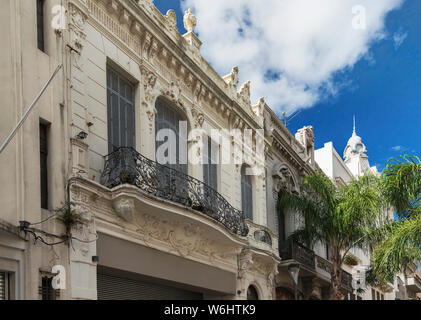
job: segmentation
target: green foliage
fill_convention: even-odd
[[[396,209],[398,220],[392,223],[378,240],[379,244],[374,250],[372,256],[372,268],[373,273],[372,278],[375,283],[382,285],[391,280],[396,273],[405,269],[407,263],[418,262],[421,260],[421,160],[417,157],[402,156],[397,159],[392,159],[388,164],[382,175],[382,190],[386,199],[391,206]]]
[[[66,234],[70,236],[71,230],[72,228],[78,224],[81,223],[81,219],[79,214],[78,214],[73,210],[69,208],[66,205],[66,207],[62,209],[60,213],[57,217],[58,220],[62,222],[66,229]]]
[[[354,266],[358,265],[358,260],[353,256],[348,254],[348,255],[345,256],[344,260],[344,264],[351,266]]]
[[[281,195],[278,202],[278,210],[281,215],[288,210],[295,211],[303,217],[305,222],[304,226],[293,233],[292,238],[311,247],[318,241],[329,244],[333,248],[337,248],[335,253],[339,259],[340,250],[347,249],[354,245],[362,247],[366,241],[365,237],[371,229],[375,228],[379,225],[381,218],[381,210],[382,204],[380,191],[377,187],[378,178],[371,175],[364,176],[341,188],[336,187],[333,182],[320,172],[304,177],[301,195],[289,194]]]
[[[351,182],[342,188],[338,188],[331,180],[321,173],[315,173],[303,179],[301,195],[289,194],[280,195],[278,203],[278,211],[280,216],[289,211],[297,212],[306,222],[292,234],[292,238],[310,247],[319,242],[328,244],[332,251],[332,262],[337,268],[341,267],[348,250],[352,247],[364,248],[375,237],[369,236],[373,231],[383,225],[382,208],[384,204],[382,200],[379,178],[373,175],[366,175],[357,180]]]

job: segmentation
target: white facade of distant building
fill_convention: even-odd
[[[378,175],[379,173],[375,166],[371,167],[369,161],[367,154],[367,149],[362,140],[362,138],[357,135],[354,120],[354,129],[351,137],[348,141],[347,145],[344,151],[344,161],[335,149],[332,142],[325,143],[323,148],[315,150],[315,161],[325,174],[339,186],[343,186],[353,180],[369,172]],[[405,299],[409,296],[404,294],[407,291],[402,288],[406,280],[402,280],[402,276],[397,276],[393,284],[389,283],[387,288],[376,288],[367,286],[363,293],[356,294],[355,298],[365,300],[384,300]],[[358,262],[357,266],[352,267],[344,264],[343,269],[354,275],[354,279],[359,278],[360,273],[363,280],[362,273],[369,268],[371,255],[370,250],[362,250],[358,248],[352,248],[350,252]],[[393,212],[389,211],[386,214],[393,219]],[[412,272],[414,280],[417,276]]]

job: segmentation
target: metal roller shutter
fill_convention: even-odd
[[[4,272],[0,272],[0,300],[6,300],[6,273]]]
[[[200,293],[192,292],[180,289],[135,280],[99,273],[97,275],[97,280],[98,300],[199,300],[203,299],[203,295]]]

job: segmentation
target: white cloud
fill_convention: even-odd
[[[395,50],[398,50],[400,46],[401,46],[406,39],[408,35],[408,33],[403,31],[402,29],[398,29],[400,30],[395,33],[394,32],[393,38]]]
[[[402,150],[402,146],[395,146],[391,148],[393,151],[398,151]]]
[[[347,71],[361,58],[370,58],[369,49],[374,42],[385,38],[384,21],[388,12],[399,7],[404,0],[384,0],[380,1],[366,0],[214,0],[182,0],[183,9],[191,7],[198,19],[197,31],[203,43],[202,54],[221,75],[228,74],[233,66],[239,66],[241,83],[251,79],[252,102],[256,102],[262,95],[274,110],[291,112],[299,108],[310,107],[323,98],[337,93],[343,84],[335,82],[333,78],[338,72]],[[352,26],[356,19],[351,9],[357,5],[362,5],[366,10],[366,28],[357,30]]]

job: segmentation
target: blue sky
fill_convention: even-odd
[[[298,98],[300,102],[295,105],[294,92],[299,96],[301,91],[291,91],[293,97],[280,97],[294,102],[286,110],[290,113],[301,109],[299,114],[293,118],[288,128],[293,132],[306,125],[312,125],[315,131],[316,148],[322,147],[325,142],[333,141],[335,147],[341,156],[352,131],[352,118],[355,113],[357,121],[357,134],[361,136],[367,148],[371,165],[376,165],[379,170],[383,169],[389,158],[403,154],[420,155],[421,147],[420,131],[421,125],[421,1],[407,0],[399,7],[386,13],[382,38],[369,43],[368,51],[358,58],[356,63],[351,63],[343,68],[339,68],[329,79],[333,83],[338,84],[334,94],[321,95],[309,100]],[[182,20],[183,15],[180,2],[176,0],[155,0],[155,4],[164,15],[169,8],[176,11],[179,31],[185,33]],[[218,72],[225,72],[228,66],[222,65],[212,53],[212,48],[205,48],[205,56]],[[207,31],[212,32],[212,27],[201,25],[199,31],[199,37],[209,38]],[[279,115],[282,109],[279,103],[269,104]],[[206,21],[206,16],[198,7],[198,21],[201,18]],[[283,71],[267,70],[266,74],[276,74]],[[239,65],[245,59],[238,54]],[[236,61],[229,61],[233,67]],[[246,15],[254,15],[249,10]],[[246,22],[245,29],[251,22]],[[272,99],[277,102],[282,100]]]

